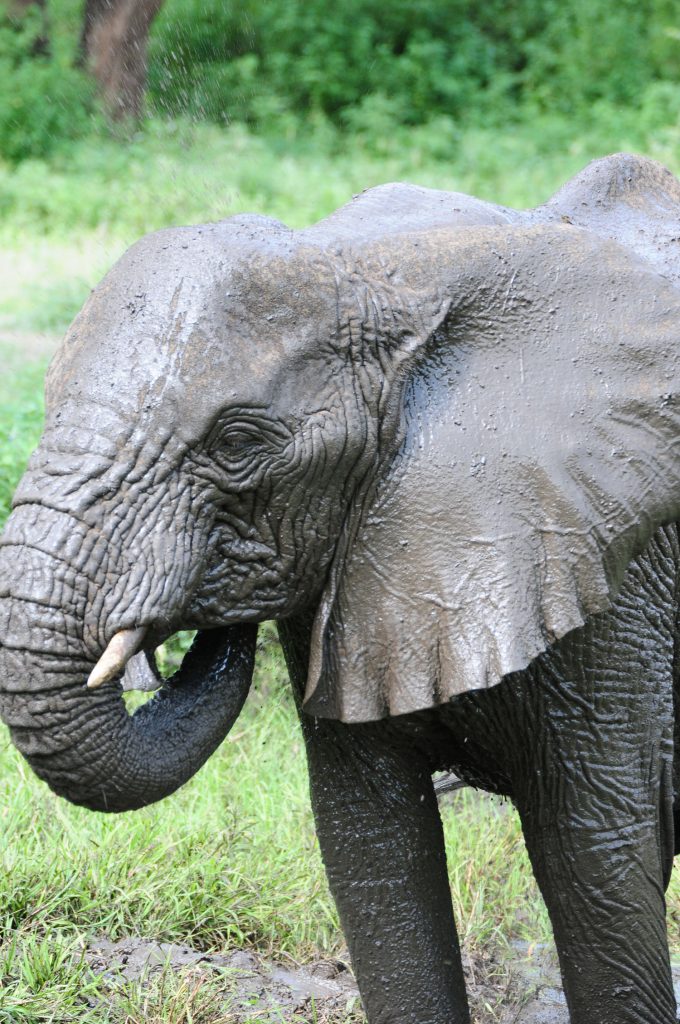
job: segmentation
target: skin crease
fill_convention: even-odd
[[[469,1016],[431,772],[451,767],[474,784],[512,798],[519,810],[531,860],[552,919],[573,1024],[668,1024],[676,1019],[664,918],[664,895],[675,846],[673,751],[680,475],[674,448],[680,429],[680,296],[672,242],[680,233],[680,185],[664,167],[623,154],[594,163],[542,207],[518,212],[462,196],[397,185],[371,190],[314,227],[297,232],[259,216],[157,232],[134,245],[92,294],[70,330],[47,376],[45,432],[19,487],[0,545],[0,712],[21,752],[56,792],[96,810],[123,811],[160,799],[194,774],[233,725],[250,685],[257,622],[277,619],[305,739],[317,833],[370,1024],[465,1024]],[[178,628],[200,630],[178,676],[130,718],[119,696],[132,672],[89,692],[84,683],[114,635],[144,628],[146,655]]]

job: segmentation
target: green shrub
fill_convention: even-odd
[[[36,52],[36,41],[42,30],[39,11],[30,10],[20,20],[0,15],[0,158],[14,163],[27,157],[43,157],[51,153],[61,140],[73,139],[89,132],[92,127],[93,93],[89,80],[82,72],[72,67],[67,56],[60,52]]]
[[[601,0],[553,0],[544,6],[548,15],[539,35],[525,40],[523,46],[526,63],[521,75],[522,94],[544,108],[569,113],[598,100],[635,106],[644,90],[662,71],[654,62],[653,27],[660,28],[666,21],[661,4],[651,0],[620,0],[615,4],[603,4]],[[677,16],[668,20],[668,26],[677,21]],[[673,76],[678,80],[677,66]]]
[[[426,140],[441,136],[435,148],[440,158],[456,150],[458,134],[472,127],[491,128],[557,114],[587,131],[594,110],[637,109],[649,130],[676,122],[680,84],[680,31],[675,0],[539,0],[490,0],[478,5],[465,0],[395,0],[387,6],[377,0],[347,0],[334,6],[323,0],[166,0],[152,27],[149,51],[149,109],[162,117],[245,123],[283,139],[330,138],[328,127],[348,129],[379,156],[409,142],[407,136],[395,134],[395,128],[426,130]],[[93,90],[88,76],[73,67],[83,10],[82,0],[48,0],[51,54],[35,54],[36,11],[18,23],[0,15],[0,156],[14,163],[25,157],[48,157],[61,142],[92,132]]]
[[[680,83],[680,40],[674,0],[574,0],[492,0],[474,5],[467,0],[394,0],[389,6],[375,0],[347,0],[335,5],[316,0],[167,0],[153,28],[150,52],[150,93],[157,110],[178,114],[186,112],[220,121],[243,120],[273,126],[292,111],[298,117],[318,111],[340,123],[358,120],[350,112],[371,109],[366,99],[377,95],[388,98],[398,124],[419,124],[443,114],[457,122],[499,123],[512,115],[514,106],[528,104],[541,112],[586,113],[593,102],[635,105],[649,86],[662,81]]]

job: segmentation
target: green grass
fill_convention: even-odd
[[[276,643],[270,629],[264,631],[254,689],[232,734],[194,780],[164,803],[120,818],[92,814],[59,801],[32,775],[0,729],[0,1024],[109,1019],[87,1002],[106,997],[107,981],[92,976],[81,955],[88,938],[102,933],[114,938],[137,934],[211,950],[234,944],[299,959],[340,951],[343,942],[324,878],[310,809],[302,744]],[[168,224],[219,218],[245,209],[267,213],[294,225],[309,224],[369,185],[403,179],[439,188],[458,189],[516,206],[538,203],[594,156],[622,148],[646,152],[678,170],[678,126],[644,131],[632,113],[615,120],[571,130],[567,122],[526,123],[504,133],[479,130],[456,135],[448,122],[424,130],[366,133],[343,138],[318,123],[309,138],[257,139],[238,126],[225,131],[209,125],[156,124],[128,145],[104,139],[85,141],[47,163],[27,162],[13,170],[0,165],[0,327],[17,331],[62,330],[95,282],[122,250],[143,232]],[[468,950],[502,948],[510,937],[544,942],[549,934],[546,915],[534,884],[513,808],[466,790],[443,809],[453,899],[462,939]],[[1,348],[4,373],[0,382],[0,522],[7,513],[11,493],[40,432],[43,364],[24,359],[16,348]],[[223,1019],[215,987],[180,976],[141,990],[131,985],[110,1020],[218,1024]],[[668,895],[673,943],[680,944],[680,886],[674,882]]]
[[[336,915],[326,887],[308,801],[305,769],[298,728],[285,688],[261,667],[253,694],[230,739],[187,787],[160,805],[118,819],[95,815],[63,804],[36,780],[4,738],[0,758],[3,837],[0,841],[0,924],[6,939],[0,958],[0,1018],[22,1004],[67,1007],[82,996],[85,983],[96,993],[107,984],[92,980],[78,956],[89,936],[147,935],[161,941],[188,942],[200,950],[247,945],[277,956],[286,953],[302,961],[320,953],[337,953],[343,945]],[[462,938],[468,950],[503,945],[508,938],[546,939],[545,919],[526,860],[514,812],[465,792],[444,812],[453,899]],[[1,958],[13,954],[14,962],[3,970]]]
[[[9,511],[12,495],[19,477],[39,437],[43,412],[42,385],[45,369],[45,361],[22,363],[20,352],[0,342],[0,364],[4,371],[0,376],[0,522],[4,522]]]

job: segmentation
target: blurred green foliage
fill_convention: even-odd
[[[59,21],[53,17],[46,22],[39,8],[29,8],[22,17],[12,16],[8,5],[0,14],[0,157],[15,162],[28,157],[46,157],[63,143],[91,132],[94,95],[93,87],[87,75],[73,66],[76,39],[54,27]],[[72,19],[68,19],[68,28],[72,28]]]
[[[0,524],[4,522],[10,510],[12,496],[18,480],[25,467],[31,452],[35,447],[41,433],[43,414],[43,395],[42,382],[45,371],[45,362],[24,361],[23,354],[0,342],[0,362],[3,372],[0,382]]]
[[[615,120],[622,108],[639,111],[647,126],[677,124],[680,107],[680,20],[677,0],[516,0],[488,0],[477,5],[467,0],[393,0],[388,6],[375,0],[347,0],[333,6],[325,0],[166,0],[152,27],[149,45],[148,108],[153,116],[247,124],[259,132],[288,139],[311,132],[317,137],[345,131],[376,141],[377,151],[394,129],[434,125],[434,136],[451,137],[471,126],[491,128],[534,118],[566,117],[580,127]],[[49,53],[34,53],[38,11],[19,21],[0,14],[0,159],[15,163],[27,157],[47,157],[73,139],[98,130],[91,82],[75,65],[83,10],[82,0],[48,0]]]
[[[504,121],[518,108],[586,115],[592,103],[639,105],[650,91],[665,83],[664,101],[677,107],[680,100],[680,29],[677,0],[520,0],[487,0],[481,5],[465,0],[394,0],[387,5],[377,0],[346,0],[336,6],[320,0],[167,0],[152,33],[149,92],[157,110],[223,120],[241,120],[269,125],[312,111],[345,125],[388,113],[393,123],[416,124],[440,114],[459,122]]]

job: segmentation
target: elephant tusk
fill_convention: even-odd
[[[95,689],[110,681],[122,672],[130,659],[139,651],[147,631],[147,627],[141,627],[134,629],[126,629],[119,632],[114,636],[89,676],[86,684],[88,689]]]

